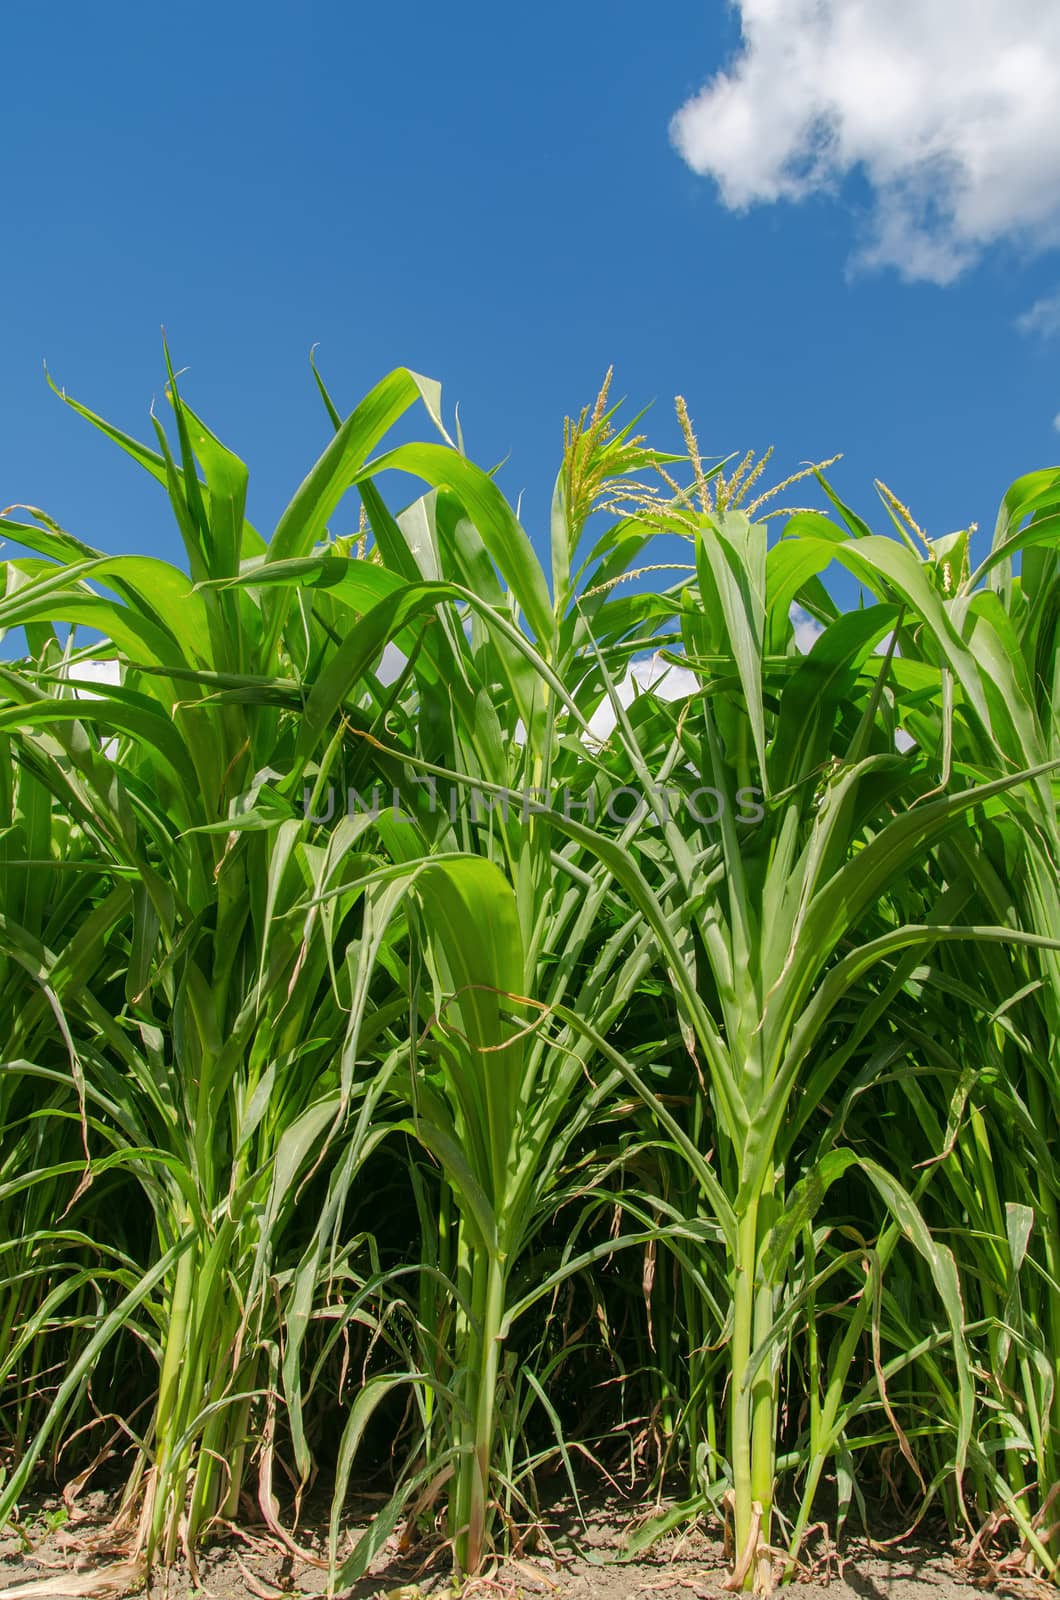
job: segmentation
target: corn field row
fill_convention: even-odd
[[[469,1576],[604,1472],[646,1513],[639,1541],[698,1516],[728,1523],[735,1587],[766,1589],[808,1555],[821,1532],[922,1520],[1048,1576],[1060,1555],[1060,830],[1060,470],[1030,472],[1005,494],[989,551],[973,570],[970,529],[930,540],[886,489],[872,529],[814,468],[773,494],[760,463],[704,461],[681,402],[685,454],[654,451],[602,396],[566,428],[543,564],[499,486],[445,431],[438,385],[399,368],[344,417],[317,376],[332,436],[267,540],[245,518],[247,469],[182,399],[169,368],[170,423],[146,446],[66,400],[158,482],[183,540],[184,564],[99,553],[35,508],[8,508],[0,532],[16,549],[0,573],[0,1105],[0,1524],[43,1482],[116,1484],[114,1535],[143,1570],[171,1564],[227,1522],[259,1522],[296,1547],[303,1498],[322,1485],[330,1496],[330,1592],[346,1589],[405,1526],[448,1540],[455,1573]],[[628,693],[630,670],[650,654],[682,691]],[[364,1484],[387,1492],[351,1549],[347,1504]],[[859,609],[838,608],[825,579],[843,568],[861,590]],[[422,442],[387,443],[412,407]],[[796,648],[797,616],[817,624],[812,650]]]

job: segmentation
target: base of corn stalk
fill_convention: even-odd
[[[737,1552],[732,1532],[735,1518],[735,1494],[730,1488],[721,1500],[726,1513],[725,1534],[726,1555],[732,1563],[732,1570],[723,1584],[725,1591],[736,1592],[752,1589],[755,1594],[771,1594],[774,1587],[773,1560],[784,1553],[773,1548],[761,1536],[764,1513],[761,1501],[752,1501],[750,1524],[742,1548]]]

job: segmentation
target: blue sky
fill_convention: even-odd
[[[846,498],[883,528],[871,481],[882,476],[934,535],[992,516],[1011,477],[1060,458],[1060,233],[1059,39],[1052,7],[1034,0],[999,3],[931,0],[962,25],[918,40],[917,8],[897,0],[891,37],[874,37],[861,0],[794,1],[779,10],[773,1],[670,0],[648,11],[641,5],[379,5],[336,0],[150,8],[115,0],[94,9],[63,0],[54,6],[8,6],[0,23],[5,73],[0,172],[8,236],[0,267],[0,504],[29,501],[103,549],[179,553],[160,492],[48,391],[41,369],[121,427],[149,439],[148,404],[162,391],[159,328],[164,322],[189,400],[251,467],[251,516],[266,531],[329,435],[306,361],[310,345],[344,409],[393,366],[407,364],[442,381],[447,407],[459,402],[469,452],[485,466],[510,455],[500,479],[536,540],[543,538],[564,417],[592,398],[609,363],[632,405],[656,401],[648,426],[658,444],[678,446],[671,398],[685,394],[705,454],[776,444],[778,469],[844,451],[832,478]],[[873,76],[900,61],[915,106],[895,123],[893,86]],[[982,92],[982,62],[1013,69]]]

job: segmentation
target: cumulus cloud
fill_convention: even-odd
[[[823,631],[823,625],[797,605],[791,605],[789,616],[793,626],[795,645],[801,653],[808,653],[816,640]]]
[[[1054,416],[1053,423],[1053,428],[1060,434],[1060,413],[1058,413]]]
[[[119,685],[122,680],[122,670],[120,662],[115,658],[86,659],[73,662],[63,669],[63,677],[81,682],[95,682],[105,685]],[[115,758],[118,747],[118,739],[109,739],[102,744],[101,753],[110,760]],[[103,698],[97,691],[75,686],[73,693],[75,698],[89,700]]]
[[[671,129],[675,145],[692,169],[717,181],[725,205],[734,209],[833,191],[852,173],[866,180],[872,199],[859,264],[895,267],[905,278],[950,283],[991,244],[1006,237],[1039,248],[1060,244],[1060,8],[1051,0],[801,0],[737,0],[744,42],[736,58],[675,114]]]
[[[1041,336],[1047,338],[1060,336],[1060,291],[1052,295],[1038,299],[1032,306],[1017,319],[1017,328],[1024,334]]]
[[[119,660],[112,658],[91,659],[87,658],[75,662],[63,670],[65,677],[82,681],[114,685],[120,684],[122,675]],[[93,691],[77,688],[74,692],[75,697],[91,699],[101,697]]]
[[[696,692],[700,685],[695,673],[689,668],[665,661],[658,653],[634,661],[615,689],[622,706],[630,705],[638,692],[650,688],[656,695],[669,700],[682,699]],[[793,625],[796,647],[806,654],[823,631],[823,626],[800,607],[793,605],[789,613]],[[589,720],[590,736],[601,743],[608,738],[616,725],[616,716],[610,699],[604,699]]]
[[[628,706],[639,691],[650,687],[657,696],[666,699],[680,699],[693,693],[698,687],[698,680],[690,669],[665,662],[658,654],[635,661],[616,688],[617,697],[623,706]],[[614,728],[617,718],[609,697],[601,703],[591,717],[588,725],[591,737],[600,742],[606,740]]]
[[[376,675],[382,685],[386,686],[395,682],[407,664],[407,657],[390,640],[384,647],[380,661],[376,669]]]
[[[1054,294],[1046,294],[1014,321],[1021,333],[1039,334],[1042,339],[1055,339],[1060,332],[1060,291]]]

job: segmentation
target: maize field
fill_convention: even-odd
[[[111,1543],[140,1574],[168,1569],[223,1526],[255,1524],[297,1549],[305,1496],[327,1493],[329,1594],[346,1591],[402,1528],[439,1541],[458,1581],[473,1578],[539,1523],[551,1499],[610,1474],[642,1512],[639,1543],[698,1519],[728,1530],[732,1588],[762,1592],[792,1576],[821,1533],[926,1519],[1048,1581],[1060,1556],[1060,469],[1031,471],[1005,492],[992,538],[928,537],[885,487],[873,527],[841,501],[824,464],[771,487],[767,458],[705,459],[682,401],[683,454],[655,451],[603,392],[564,432],[549,526],[531,538],[495,481],[446,429],[438,384],[398,368],[344,415],[318,374],[324,448],[267,539],[246,520],[247,468],[182,398],[167,355],[169,416],[145,445],[61,396],[154,480],[183,543],[183,563],[96,551],[36,508],[8,507],[0,526],[0,1084],[0,1524],[15,1521],[38,1486],[104,1481],[112,1493]],[[378,1491],[375,1516],[351,1542],[346,1506],[365,1484]],[[860,603],[844,610],[831,593],[838,572]]]

